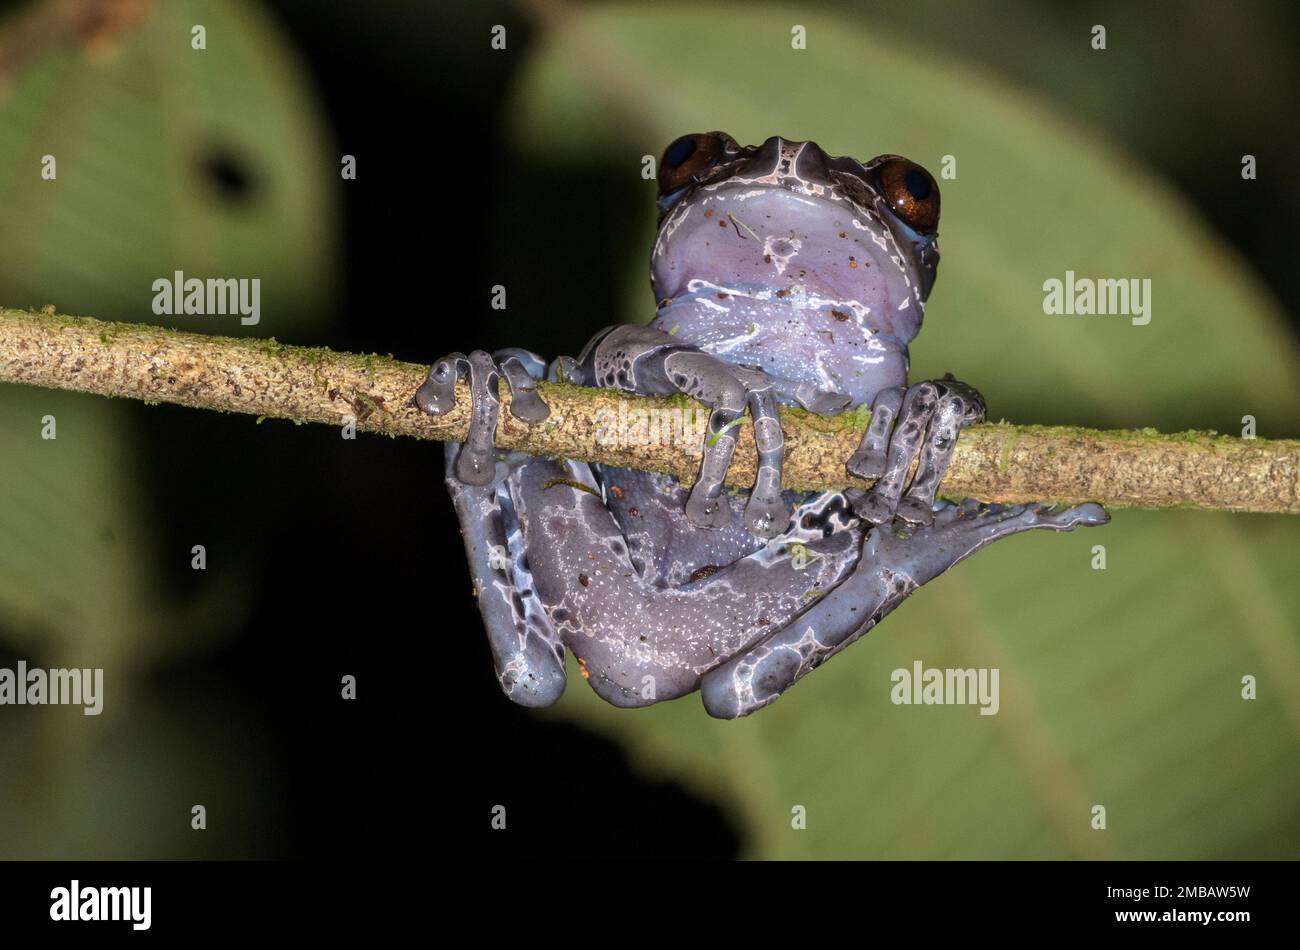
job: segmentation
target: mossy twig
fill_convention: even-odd
[[[274,341],[213,336],[40,312],[0,309],[0,381],[250,414],[258,417],[341,425],[351,416],[360,430],[440,441],[462,441],[468,429],[468,388],[461,384],[457,409],[439,419],[422,414],[410,402],[428,367],[386,357],[284,345]],[[1098,501],[1112,507],[1191,507],[1222,510],[1300,513],[1300,441],[1233,438],[1200,432],[1161,435],[1153,430],[1110,431],[999,423],[974,426],[962,433],[942,493],[1005,503]],[[540,383],[537,390],[551,408],[550,418],[538,425],[524,424],[509,414],[506,388],[497,439],[502,448],[674,474],[690,484],[699,464],[700,430],[676,425],[704,409],[686,398],[645,397],[560,383]],[[784,407],[780,416],[786,439],[785,486],[800,489],[836,488],[860,483],[844,471],[870,416],[865,409],[827,418]],[[738,426],[739,443],[728,483],[743,488],[753,483],[756,459],[751,426]]]

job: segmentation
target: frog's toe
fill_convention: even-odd
[[[458,352],[450,354],[434,363],[425,381],[414,394],[413,401],[420,411],[439,417],[449,412],[456,406],[456,386],[462,376],[469,375],[471,390],[471,422],[466,442],[459,448],[454,467],[455,476],[465,485],[482,486],[489,484],[495,476],[495,458],[493,447],[498,405],[496,390],[497,367],[490,356],[482,351],[475,351],[468,357]]]
[[[873,491],[867,492],[852,491],[845,494],[849,499],[855,513],[864,520],[876,525],[881,525],[893,520],[895,508],[888,499]]]
[[[537,424],[546,420],[550,414],[550,409],[537,393],[534,378],[516,355],[510,355],[500,362],[501,373],[506,379],[511,394],[510,411],[513,416],[528,424]]]
[[[755,483],[745,509],[745,523],[748,531],[764,539],[771,539],[788,527],[790,509],[781,496],[781,482],[784,454],[784,440],[775,399],[770,389],[751,388],[748,399],[754,424],[754,434],[758,457],[758,469]]]
[[[711,493],[698,481],[690,493],[685,508],[687,519],[694,527],[715,529],[727,527],[731,521],[731,510],[726,498],[721,492]]]
[[[483,486],[490,484],[495,476],[495,453],[491,450],[485,450],[466,443],[458,455],[455,468],[456,476],[460,481],[468,485]]]
[[[458,478],[466,484],[480,486],[489,484],[495,476],[495,435],[500,405],[497,393],[498,373],[496,363],[486,351],[473,351],[468,358],[471,399],[471,412],[469,429],[466,440],[457,458],[455,470]]]
[[[869,425],[861,440],[858,449],[846,465],[849,473],[868,480],[878,479],[885,473],[888,459],[887,452],[891,432],[904,398],[905,391],[901,386],[879,392],[873,401]]]
[[[895,419],[891,419],[890,414],[898,397],[897,392],[881,393],[873,406],[873,419],[863,440],[869,451],[884,449],[887,455],[884,470],[875,484],[854,506],[859,515],[875,524],[882,524],[894,517],[902,497],[912,463],[922,448],[928,425],[941,396],[938,386],[932,382],[922,382],[909,388],[903,396]],[[927,505],[934,500],[917,497]]]
[[[962,516],[966,501],[960,504],[944,501],[937,501],[932,507],[933,525],[946,525]]]
[[[1086,527],[1105,525],[1110,519],[1109,515],[1101,505],[1090,502],[1078,506],[1059,509],[1038,509],[1039,520],[1067,529],[1082,525]]]
[[[846,466],[849,473],[865,480],[873,480],[880,477],[886,466],[886,456],[884,452],[879,450],[859,448],[849,461]]]
[[[933,383],[937,393],[933,410],[928,420],[923,444],[919,456],[915,475],[899,506],[899,515],[914,523],[926,524],[941,481],[947,470],[961,429],[982,418],[984,414],[984,402],[979,393],[968,385],[947,377]]]
[[[463,353],[456,352],[447,356],[433,364],[424,383],[419,387],[414,397],[415,404],[423,412],[436,416],[443,415],[452,410],[456,404],[455,393],[456,384],[461,374],[469,371],[469,362]]]
[[[911,524],[920,525],[931,525],[934,521],[934,515],[932,509],[932,503],[920,498],[914,497],[910,493],[900,501],[896,511],[896,516]]]
[[[756,488],[750,496],[745,508],[745,525],[750,532],[764,539],[770,539],[782,533],[788,526],[791,512],[789,507],[778,491],[761,492]]]
[[[826,391],[809,391],[802,398],[796,394],[796,399],[802,407],[816,415],[823,416],[834,415],[846,409],[853,399],[849,395]]]

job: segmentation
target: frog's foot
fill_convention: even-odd
[[[467,439],[460,450],[455,463],[455,475],[465,484],[481,486],[491,484],[495,473],[494,439],[499,413],[498,380],[504,375],[511,392],[510,413],[523,422],[538,423],[549,417],[550,410],[536,392],[534,381],[545,374],[545,364],[539,357],[525,350],[512,348],[492,354],[475,350],[467,357],[461,353],[453,353],[434,363],[426,380],[413,396],[416,407],[431,415],[444,415],[456,405],[455,387],[459,379],[468,374],[471,396],[471,420]]]
[[[904,389],[897,388],[881,391],[873,402],[871,421],[858,449],[846,466],[850,473],[866,479],[878,479],[869,491],[852,490],[849,495],[855,511],[865,520],[878,525],[899,517],[914,524],[930,524],[936,491],[949,463],[960,429],[984,418],[984,398],[973,388],[948,376],[940,380],[924,381]],[[915,475],[907,492],[903,493],[909,470],[919,451],[920,456]]]
[[[775,701],[794,682],[861,637],[916,589],[992,541],[1035,528],[1063,531],[1106,523],[1109,518],[1100,506],[1092,503],[1062,510],[1038,505],[1005,506],[966,502],[958,506],[943,501],[933,507],[931,524],[910,528],[901,524],[873,530],[863,545],[862,556],[851,574],[787,626],[707,673],[700,684],[706,710],[715,717],[728,719],[747,715]]]
[[[900,523],[873,531],[864,548],[864,558],[870,556],[886,561],[895,572],[905,574],[919,587],[991,542],[1031,529],[1067,531],[1077,526],[1091,527],[1106,524],[1110,517],[1100,505],[1092,503],[1069,507],[1035,504],[1014,505],[986,504],[968,498],[961,503],[938,502],[931,506],[931,523],[915,526]]]

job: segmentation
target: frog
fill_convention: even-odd
[[[617,707],[643,707],[698,691],[710,716],[733,720],[766,707],[813,670],[864,636],[917,589],[993,541],[1031,530],[1067,531],[1108,521],[1102,506],[1006,505],[938,497],[960,431],[985,418],[982,394],[952,376],[908,383],[909,345],[919,332],[938,265],[939,186],[927,169],[899,155],[883,154],[866,162],[829,154],[813,141],[772,136],[754,147],[716,131],[683,135],[668,145],[657,166],[658,226],[649,269],[657,309],[650,323],[604,327],[577,356],[547,360],[523,348],[450,354],[433,364],[412,402],[435,417],[455,409],[457,381],[469,382],[471,420],[464,443],[448,443],[442,475],[460,525],[473,586],[500,684],[508,698],[529,708],[552,705],[566,689],[566,649],[595,693]],[[698,476],[688,488],[671,475],[501,450],[494,445],[503,381],[510,390],[509,412],[522,422],[542,426],[551,414],[536,385],[544,379],[658,397],[684,394],[705,407]],[[783,488],[782,406],[831,416],[865,406],[871,411],[855,452],[845,463],[845,488],[810,492]],[[741,424],[752,427],[758,470],[748,491],[725,487]]]

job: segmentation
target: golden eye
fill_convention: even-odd
[[[702,177],[722,155],[724,144],[716,135],[705,133],[693,133],[678,138],[665,149],[659,167],[658,180],[660,196],[666,195]]]
[[[936,229],[939,217],[940,203],[939,189],[931,175],[922,167],[904,158],[893,157],[880,164],[878,171],[882,194],[892,211],[905,223],[915,231],[929,233]]]

